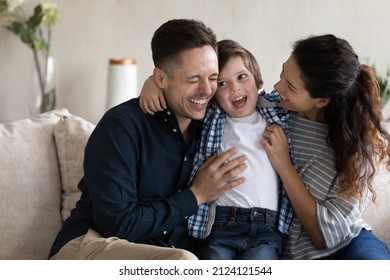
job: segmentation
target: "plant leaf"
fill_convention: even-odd
[[[28,27],[32,29],[36,29],[41,23],[44,15],[42,11],[42,7],[41,5],[37,5],[34,10],[34,14],[28,19],[26,23]]]
[[[5,27],[9,30],[15,34],[19,36],[21,31],[22,28],[23,30],[23,25],[19,22],[12,22],[11,25]]]

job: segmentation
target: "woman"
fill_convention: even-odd
[[[372,181],[375,172],[377,160],[386,161],[386,168],[390,171],[390,154],[390,134],[381,126],[380,97],[379,89],[374,73],[370,67],[360,64],[357,56],[348,42],[332,35],[309,37],[294,44],[292,54],[284,64],[279,80],[274,86],[280,95],[280,105],[290,113],[288,124],[290,129],[296,167],[291,162],[285,134],[279,126],[272,125],[267,128],[262,143],[267,152],[272,163],[282,180],[295,212],[291,233],[286,237],[283,249],[283,258],[304,259],[389,259],[389,251],[386,245],[373,235],[370,226],[363,221],[361,215],[370,198],[375,199],[375,191]]]

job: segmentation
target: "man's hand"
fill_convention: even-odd
[[[198,205],[214,200],[227,191],[241,184],[246,180],[242,177],[236,178],[239,174],[247,168],[246,161],[246,156],[242,155],[228,162],[225,162],[236,153],[236,148],[232,148],[219,156],[216,154],[209,158],[199,169],[190,188],[196,197]]]

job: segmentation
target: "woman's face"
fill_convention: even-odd
[[[243,117],[248,116],[255,112],[258,98],[258,89],[253,74],[246,68],[242,59],[240,56],[236,56],[229,59],[228,61],[220,71],[218,78],[218,87],[215,96],[217,102],[229,117]]]
[[[324,120],[323,111],[323,107],[327,105],[330,101],[326,98],[312,98],[306,89],[304,81],[302,79],[302,74],[300,69],[294,58],[290,56],[287,61],[283,64],[280,79],[273,87],[280,93],[280,104],[284,109],[297,112],[300,115],[306,118],[314,121],[323,122]]]

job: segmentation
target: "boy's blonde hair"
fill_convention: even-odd
[[[259,90],[263,85],[263,81],[261,73],[260,68],[257,61],[251,52],[246,49],[234,40],[226,39],[227,40],[222,40],[218,42],[218,53],[219,69],[223,68],[230,58],[237,56],[241,57],[243,61],[245,66],[254,76],[256,85]]]

